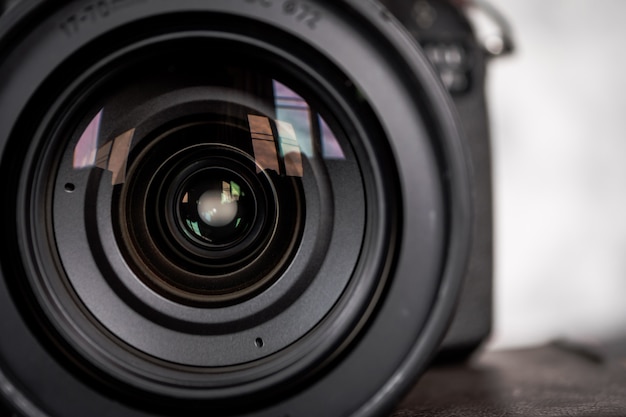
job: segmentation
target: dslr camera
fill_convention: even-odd
[[[0,276],[0,402],[8,415],[34,417],[252,416],[256,417],[387,416],[434,359],[467,359],[488,337],[491,323],[492,231],[490,152],[484,85],[487,51],[477,38],[464,10],[469,5],[442,0],[74,0],[23,0],[0,3],[0,177],[2,184]]]

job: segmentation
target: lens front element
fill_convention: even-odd
[[[362,278],[354,279],[366,230],[366,198],[364,172],[340,111],[331,111],[333,104],[318,96],[310,81],[286,71],[264,51],[250,52],[266,71],[259,72],[228,52],[244,48],[225,41],[185,39],[143,47],[115,61],[114,70],[87,82],[92,87],[64,112],[75,117],[58,127],[52,137],[61,151],[52,192],[53,226],[65,278],[82,303],[111,335],[106,337],[123,350],[117,357],[124,363],[124,356],[148,355],[159,360],[159,365],[142,362],[142,375],[160,374],[160,380],[179,379],[184,386],[189,375],[178,367],[199,367],[198,384],[205,388],[224,384],[214,375],[218,368],[240,383],[249,383],[260,375],[307,366],[301,356],[316,345],[306,341],[335,326],[327,320],[348,289]],[[225,58],[220,63],[194,59],[187,49],[214,51]],[[125,324],[133,321],[144,330],[139,334]],[[72,261],[78,250],[82,251],[80,265]],[[80,269],[89,270],[94,279],[86,279]],[[74,185],[74,193],[66,192],[68,182]],[[67,216],[68,210],[85,216]]]

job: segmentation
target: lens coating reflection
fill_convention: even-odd
[[[206,170],[195,175],[193,179],[185,184],[180,193],[178,211],[179,219],[185,233],[193,239],[198,239],[212,245],[232,244],[245,236],[256,219],[256,205],[254,193],[246,182],[235,174],[218,168]]]
[[[212,189],[203,193],[196,202],[197,206],[197,210],[201,220],[206,224],[212,227],[222,227],[227,225],[233,221],[237,215],[238,209],[239,193],[232,193],[231,189],[238,190],[238,186],[235,182],[230,183],[222,181],[222,190],[216,189]]]

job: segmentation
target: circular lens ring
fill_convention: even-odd
[[[260,240],[266,242],[274,236],[280,215],[279,208],[279,197],[275,186],[270,178],[262,172],[258,174],[236,159],[223,153],[242,154],[239,150],[219,144],[208,143],[187,148],[184,152],[190,152],[193,159],[182,158],[162,176],[155,173],[154,180],[150,181],[150,187],[157,187],[153,197],[146,200],[145,207],[158,207],[157,221],[167,225],[168,242],[172,238],[177,240],[180,246],[201,259],[210,259],[216,262],[223,258],[227,264],[229,258],[238,257],[240,263],[246,262],[253,254],[242,256],[241,250],[237,246],[250,247]],[[177,202],[183,199],[180,194],[185,185],[203,171],[221,169],[241,179],[242,183],[247,184],[254,200],[255,220],[245,234],[234,242],[221,244],[211,244],[185,234],[186,227],[181,225],[182,221]],[[297,223],[292,223],[291,230],[298,230]],[[266,244],[258,244],[256,249],[261,250]],[[196,243],[190,247],[190,238]],[[128,206],[132,207],[133,203],[129,201]],[[246,159],[250,156],[241,155]],[[149,188],[146,194],[150,195]]]
[[[320,196],[309,200],[316,204],[329,205],[323,209],[331,211],[323,216],[317,215],[309,221],[314,221],[320,230],[331,227],[332,236],[326,236],[322,235],[306,243],[313,246],[312,250],[317,251],[321,249],[321,252],[313,257],[302,259],[296,263],[298,269],[304,267],[309,268],[309,264],[317,274],[312,276],[309,272],[301,276],[294,275],[290,272],[292,276],[287,282],[293,281],[293,288],[295,292],[290,290],[290,294],[285,293],[285,298],[280,300],[280,304],[271,306],[254,320],[268,320],[268,322],[272,322],[279,318],[282,322],[286,320],[286,325],[293,328],[292,332],[299,332],[301,340],[291,339],[298,342],[293,349],[283,349],[277,357],[267,364],[275,363],[268,368],[284,367],[278,364],[292,363],[286,370],[294,376],[298,374],[297,369],[305,365],[305,363],[294,368],[295,361],[299,362],[298,356],[302,355],[307,351],[320,349],[320,342],[311,343],[309,337],[306,338],[308,342],[301,336],[307,333],[297,329],[305,329],[312,324],[302,326],[304,322],[320,317],[324,320],[324,326],[319,326],[320,330],[327,328],[328,332],[332,327],[336,332],[336,319],[332,319],[328,312],[332,305],[328,307],[328,301],[337,299],[344,296],[350,298],[352,301],[339,309],[338,313],[340,318],[344,313],[340,313],[342,310],[352,316],[361,319],[361,315],[352,304],[357,300],[361,300],[355,305],[361,305],[366,302],[371,291],[368,287],[380,285],[378,281],[376,269],[363,274],[356,272],[356,276],[360,278],[350,286],[356,286],[360,281],[366,287],[357,292],[357,296],[348,296],[343,294],[342,287],[349,282],[352,273],[345,270],[347,267],[351,272],[354,267],[352,262],[357,262],[362,240],[362,227],[358,223],[363,221],[362,216],[364,205],[360,204],[356,207],[351,207],[356,201],[360,201],[363,197],[359,195],[360,191],[363,186],[361,177],[355,177],[347,171],[342,174],[341,181],[333,181],[329,189],[321,190],[328,186],[323,183],[328,182],[329,174],[323,163],[316,162],[316,159],[311,159],[311,174],[303,176],[306,178],[315,179],[316,185],[310,184],[314,187],[320,187],[321,188],[313,193],[323,192]],[[106,177],[99,175],[93,175],[90,179],[91,184],[88,188],[96,190],[99,186],[100,190],[94,195],[88,197],[87,201],[96,201],[98,194],[102,193],[106,197],[106,193],[102,187],[109,187]],[[286,312],[293,310],[294,306],[299,310],[306,309],[307,316],[303,316],[304,311],[296,313],[300,317],[297,324],[293,322],[291,316]],[[386,250],[382,250],[373,257],[367,258],[370,263],[379,264],[375,260],[381,256],[386,256]],[[320,305],[313,307],[309,305],[307,308],[308,299],[319,297],[321,299],[314,301]],[[99,212],[91,221],[98,222],[106,216],[106,213]],[[321,345],[327,347],[324,349],[334,349],[326,338],[318,339],[325,342]],[[176,39],[184,40],[187,43],[192,42],[183,34],[179,34]],[[338,208],[333,208],[340,200],[344,200],[341,205],[340,212],[332,213]],[[317,95],[312,87],[306,87],[309,94],[313,97]],[[349,169],[354,170],[358,169],[356,164],[352,162]],[[257,51],[263,51],[263,55],[267,57],[267,45],[265,48]],[[98,226],[97,228],[87,227],[87,230],[98,230],[103,226]],[[101,238],[95,239],[95,234],[91,241],[96,244]],[[307,295],[301,300],[298,299],[298,294]],[[372,200],[381,201],[387,200],[371,197]],[[287,331],[284,327],[279,330],[280,334]],[[345,322],[346,328],[352,328],[351,324]],[[334,220],[332,219],[341,213],[341,218]],[[346,245],[338,242],[343,241],[352,242]],[[306,84],[299,84],[299,88],[305,88]],[[340,332],[333,337],[343,337]],[[368,209],[374,213],[374,205]],[[340,289],[339,290],[329,291],[332,287]],[[330,249],[323,249],[328,247],[329,242],[332,244]],[[270,348],[269,344],[265,343],[264,348]],[[84,291],[82,296],[90,297]],[[383,234],[389,233],[389,230],[384,230]],[[334,256],[328,258],[327,254],[333,254]],[[291,359],[285,360],[279,359],[282,357]],[[323,241],[330,238],[328,243]],[[289,268],[293,270],[293,263]],[[117,312],[120,306],[114,309]],[[383,218],[393,218],[391,217],[383,216]],[[62,227],[62,222],[57,223]],[[324,299],[324,304],[319,303]],[[221,326],[222,330],[227,327]],[[98,302],[102,301],[100,296]],[[319,310],[314,312],[313,308]],[[329,109],[328,114],[332,115]],[[342,272],[335,272],[342,269]],[[261,54],[257,59],[261,59]],[[390,190],[393,188],[386,186]],[[336,201],[337,197],[342,197]],[[163,50],[162,46],[158,49]],[[377,155],[378,160],[381,156]],[[338,258],[342,261],[337,262]],[[274,285],[271,290],[274,291]],[[347,317],[342,319],[346,321]],[[287,354],[288,350],[292,352]],[[280,66],[284,65],[283,61]],[[213,38],[213,42],[217,41]],[[241,46],[237,49],[241,50]],[[346,256],[342,256],[345,252]],[[81,285],[83,283],[75,283]],[[327,319],[329,323],[325,323]],[[296,298],[293,298],[295,293]],[[312,327],[317,331],[317,328]],[[354,224],[356,227],[352,228]]]
[[[150,229],[158,230],[160,234],[167,235],[165,240],[169,241],[176,239],[181,247],[201,259],[207,258],[217,260],[222,256],[218,253],[212,258],[210,250],[226,249],[236,244],[214,245],[195,240],[196,245],[190,246],[190,239],[184,232],[177,206],[182,188],[197,175],[208,170],[223,169],[237,174],[242,180],[260,190],[261,204],[258,204],[261,217],[265,217],[269,203],[276,200],[276,192],[269,179],[263,176],[259,178],[246,167],[231,157],[223,155],[225,150],[236,154],[241,152],[233,148],[229,148],[221,144],[206,143],[189,146],[172,156],[163,164],[142,163],[136,170],[132,169],[122,197],[130,218],[128,222],[132,224],[141,223],[152,224],[146,226],[146,233],[151,234]],[[276,219],[277,214],[271,213],[266,215],[271,219]],[[261,224],[257,224],[254,235],[258,235]],[[148,153],[164,154],[164,152],[150,150]],[[145,220],[144,212],[151,217],[150,221]],[[267,193],[271,198],[267,202]]]
[[[137,163],[132,166],[127,183],[123,186],[119,202],[120,220],[115,223],[121,226],[132,225],[131,229],[120,229],[121,243],[129,252],[129,262],[137,266],[149,284],[161,289],[178,287],[184,291],[199,292],[207,296],[206,302],[211,302],[211,295],[218,296],[215,302],[228,300],[232,302],[252,294],[245,289],[252,287],[257,291],[278,277],[276,270],[291,258],[291,251],[300,234],[301,210],[295,209],[296,217],[280,217],[279,208],[286,198],[293,201],[288,206],[302,206],[298,201],[302,198],[297,188],[277,191],[270,178],[263,172],[258,174],[242,163],[254,164],[254,160],[237,149],[220,144],[206,144],[185,146],[162,163],[153,164],[140,155]],[[258,217],[263,221],[256,222],[250,231],[237,242],[225,247],[200,245],[190,240],[181,230],[174,206],[179,198],[178,189],[199,172],[217,166],[237,171],[244,182],[256,184],[250,189],[257,189],[254,199],[260,198]],[[169,155],[169,152],[148,146],[141,155]],[[292,234],[290,238],[277,240],[286,229]],[[257,271],[251,282],[249,270]],[[159,251],[151,250],[145,251],[146,248],[162,247]],[[167,281],[169,285],[159,285],[158,280]],[[259,274],[258,271],[271,271],[267,274]],[[268,265],[268,255],[272,260]],[[232,292],[242,292],[239,296]],[[146,246],[146,241],[153,242]]]

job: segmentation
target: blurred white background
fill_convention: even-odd
[[[495,329],[489,346],[495,349],[534,345],[562,338],[590,341],[626,336],[626,0],[489,0],[509,19],[517,48],[513,55],[493,61],[489,69],[488,90],[493,138],[496,222]]]

